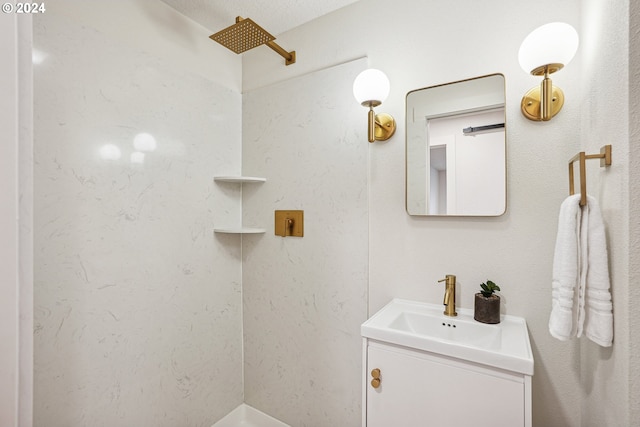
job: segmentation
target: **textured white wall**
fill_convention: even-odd
[[[179,65],[189,72],[238,91],[241,89],[241,66],[240,57],[228,50],[222,49],[208,38],[211,32],[175,10],[160,0],[120,0],[105,2],[99,2],[80,0],[65,0],[48,9],[43,16],[62,15],[99,31],[113,40],[130,47],[136,47],[145,52],[161,57],[166,57],[169,62]]]
[[[30,15],[1,14],[0,18],[2,35],[0,42],[1,73],[3,78],[0,84],[0,127],[3,131],[0,160],[3,186],[0,192],[0,227],[2,238],[0,244],[0,276],[2,280],[0,287],[0,341],[4,344],[0,357],[0,400],[0,425],[29,427],[32,423],[33,374],[33,278],[32,215],[33,208],[32,191],[33,162],[32,149],[33,114],[32,93],[32,63],[31,56],[32,22]]]
[[[581,7],[581,80],[582,93],[580,132],[581,140],[580,149],[590,153],[598,153],[603,144],[612,144],[613,165],[609,169],[600,168],[597,160],[587,165],[588,192],[599,199],[606,225],[612,293],[614,305],[614,345],[610,348],[602,348],[588,340],[581,340],[580,362],[582,403],[582,426],[612,426],[634,425],[629,421],[630,384],[636,382],[638,378],[631,379],[629,367],[630,330],[629,279],[630,193],[630,183],[635,182],[630,178],[629,159],[629,75],[628,71],[629,57],[628,31],[629,25],[629,0],[583,0]],[[616,79],[607,78],[610,67],[604,64],[616,64]]]
[[[280,419],[292,426],[358,426],[361,414],[361,349],[360,326],[367,316],[368,201],[367,184],[368,145],[365,134],[366,126],[352,127],[351,123],[358,121],[365,125],[360,107],[343,94],[350,93],[353,80],[366,65],[365,58],[244,93],[243,98],[243,173],[250,175],[266,176],[266,184],[243,190],[243,215],[245,223],[266,226],[267,234],[243,238],[243,276],[245,376],[245,399],[247,403]],[[274,213],[276,209],[283,210],[304,209],[304,238],[274,236]]]
[[[0,73],[3,77],[0,83],[0,126],[3,130],[3,140],[0,153],[0,179],[3,183],[3,188],[0,194],[0,233],[3,237],[0,246],[0,296],[0,312],[4,314],[0,327],[0,339],[3,343],[3,350],[0,354],[0,383],[4,384],[0,389],[0,425],[18,426],[18,393],[19,341],[18,328],[19,292],[18,257],[19,252],[17,215],[18,211],[18,165],[16,161],[18,157],[18,111],[17,16],[1,16],[0,21],[0,57],[6,58],[0,66]]]
[[[298,63],[286,68],[272,51],[256,49],[243,55],[243,92],[367,54],[370,66],[384,70],[391,80],[391,95],[377,110],[394,114],[399,126],[395,137],[387,143],[369,145],[369,314],[373,313],[394,296],[438,303],[444,290],[435,282],[448,273],[458,275],[460,306],[469,307],[479,283],[490,277],[503,287],[504,312],[527,318],[536,364],[533,386],[534,426],[578,426],[588,422],[581,419],[581,402],[590,387],[623,390],[623,402],[612,406],[592,400],[593,411],[601,411],[600,419],[625,420],[628,415],[628,361],[621,350],[610,379],[602,381],[605,371],[591,378],[597,383],[584,381],[587,362],[581,359],[581,343],[576,340],[565,343],[553,339],[548,332],[552,260],[559,205],[568,194],[567,160],[587,145],[580,130],[585,100],[595,94],[581,92],[583,79],[597,81],[603,100],[592,99],[591,107],[624,128],[625,119],[615,119],[616,110],[624,115],[625,107],[610,108],[625,93],[627,83],[622,70],[622,78],[597,78],[581,69],[589,43],[568,66],[555,76],[553,81],[565,91],[566,101],[563,111],[549,123],[528,122],[518,110],[522,95],[540,81],[521,70],[516,57],[521,42],[530,31],[552,19],[567,22],[598,39],[606,30],[605,40],[623,42],[608,54],[617,59],[624,48],[626,27],[615,20],[626,13],[624,2],[607,2],[606,25],[593,25],[580,17],[584,2],[574,0],[528,3],[493,0],[457,2],[454,10],[435,1],[403,1],[392,6],[380,0],[364,0],[279,36],[281,44],[297,50]],[[508,213],[500,218],[419,218],[407,216],[404,210],[404,99],[408,90],[495,72],[505,73],[507,92]],[[625,141],[605,141],[614,143],[614,166],[601,179],[608,192],[602,199],[607,222],[629,219],[628,212],[612,215],[616,203],[627,198],[628,161],[625,155]],[[624,270],[629,254],[624,238],[613,242],[612,250],[616,256],[611,273],[620,279],[616,318],[618,332],[628,333],[629,314],[622,303],[626,296]],[[366,112],[363,108],[360,117],[351,125],[355,128],[365,125]],[[621,224],[612,231],[614,240],[628,225]],[[624,138],[625,130],[614,129],[616,136]],[[599,175],[590,181],[599,189]],[[553,10],[552,18],[539,10]],[[345,90],[344,98],[352,98],[351,91]],[[601,350],[597,358],[607,357]],[[637,372],[630,377],[637,380]]]
[[[34,65],[35,101],[35,426],[209,426],[242,402],[242,352],[240,239],[236,236],[213,236],[214,222],[240,217],[240,191],[215,185],[213,175],[238,173],[241,159],[241,95],[228,80],[224,86],[202,77],[212,71],[210,57],[200,54],[198,39],[207,40],[208,32],[190,23],[159,1],[119,2],[119,14],[111,2],[83,4],[61,3],[34,19],[34,46],[38,63]],[[147,151],[134,143],[141,132],[154,136],[156,148],[147,136]],[[220,69],[240,67],[239,60],[217,62]],[[142,164],[139,154],[130,157],[136,150],[145,152]],[[131,28],[122,28],[121,15]],[[148,46],[150,32],[157,36]]]
[[[28,427],[32,425],[33,415],[33,355],[34,295],[33,284],[34,274],[33,225],[33,134],[34,130],[33,113],[34,109],[33,100],[33,72],[32,49],[33,30],[32,19],[22,16],[19,21],[18,29],[19,45],[19,112],[19,156],[18,160],[19,174],[19,237],[20,311],[19,315],[20,323],[19,331],[20,339],[19,423],[20,426]]]
[[[640,302],[640,238],[640,184],[640,130],[640,2],[630,1],[629,8],[630,12],[629,69],[629,92],[628,96],[630,112],[629,123],[630,128],[629,155],[629,191],[630,209],[629,214],[630,222],[629,267],[630,271],[629,280],[629,296],[628,301],[630,313],[629,320],[629,335],[630,339],[629,352],[630,357],[629,376],[630,391],[629,398],[631,411],[628,425],[640,425],[640,382],[637,377],[640,372],[640,316],[636,316]]]

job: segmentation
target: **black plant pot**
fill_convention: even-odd
[[[480,322],[490,324],[495,324],[500,323],[500,296],[493,294],[489,297],[485,297],[480,293],[475,293],[474,314],[474,319]]]

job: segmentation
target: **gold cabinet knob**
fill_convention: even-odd
[[[371,371],[371,375],[373,379],[371,381],[371,386],[374,388],[378,388],[380,385],[381,381],[380,376],[381,372],[380,369],[376,368]]]

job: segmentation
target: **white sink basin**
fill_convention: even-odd
[[[501,323],[493,325],[478,322],[473,319],[473,310],[457,308],[458,316],[450,317],[443,314],[444,306],[398,299],[394,299],[374,315],[361,326],[361,335],[367,338],[453,357],[494,367],[533,376],[533,358],[526,323],[523,318],[507,315],[501,316]]]

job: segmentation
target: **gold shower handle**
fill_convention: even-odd
[[[303,229],[304,227],[304,211],[300,210],[276,210],[274,222],[275,227],[274,234],[283,237],[303,237],[304,233]]]
[[[283,237],[290,236],[294,233],[292,233],[294,226],[294,219],[288,217],[286,218],[285,219],[285,232]]]

